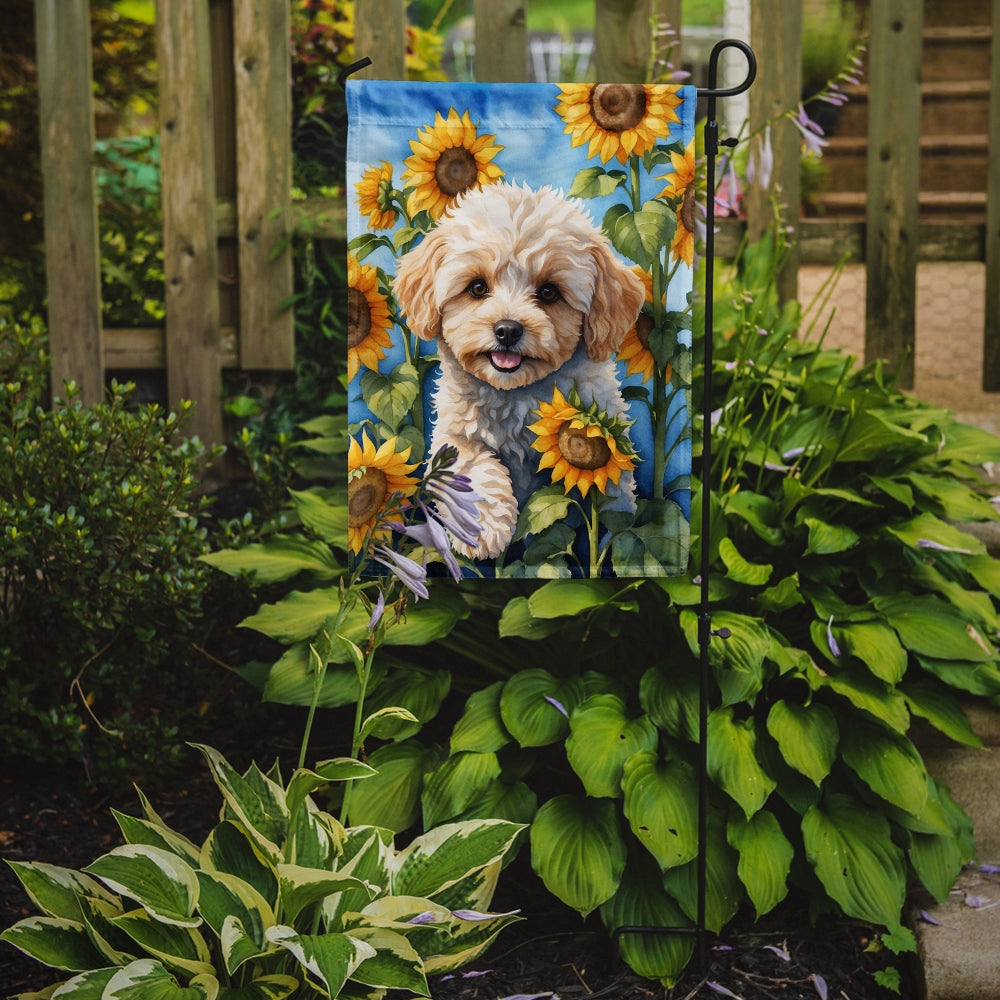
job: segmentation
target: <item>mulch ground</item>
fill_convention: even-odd
[[[749,1000],[828,997],[832,1000],[886,1000],[894,995],[875,984],[874,973],[893,964],[903,973],[902,997],[919,995],[906,967],[885,952],[866,950],[873,941],[872,929],[854,921],[824,918],[814,928],[801,901],[789,901],[756,925],[750,915],[741,913],[720,937],[705,940],[705,969],[688,968],[672,990],[636,976],[618,958],[595,916],[584,922],[546,893],[523,855],[502,876],[493,908],[502,911],[519,908],[526,919],[502,932],[494,946],[471,966],[447,978],[431,977],[434,1000],[497,1000],[501,998],[649,1000],[685,1000],[734,996]],[[7,775],[0,779],[0,859],[36,860],[78,869],[122,842],[110,808],[139,815],[135,794],[124,791],[111,797],[86,788],[69,776]],[[192,767],[149,793],[153,805],[168,824],[196,840],[206,835],[218,813],[219,796],[200,758],[192,753]],[[0,996],[41,988],[61,978],[6,944],[0,944]],[[34,912],[8,866],[0,865],[0,927],[8,926]],[[239,747],[220,745],[238,763]]]

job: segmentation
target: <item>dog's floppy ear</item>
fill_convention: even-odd
[[[412,332],[422,339],[431,340],[440,334],[442,318],[435,297],[435,276],[445,250],[446,237],[438,228],[426,235],[419,245],[398,259],[394,287],[395,296]]]
[[[645,300],[645,293],[641,280],[613,254],[606,241],[596,241],[591,248],[591,254],[596,266],[596,281],[589,312],[584,321],[584,335],[588,356],[596,361],[606,361],[618,350],[628,332],[634,325]]]

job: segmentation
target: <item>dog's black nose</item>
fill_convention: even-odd
[[[510,348],[517,344],[523,335],[523,326],[515,320],[509,319],[503,319],[496,322],[493,327],[494,333],[498,343],[503,346]]]

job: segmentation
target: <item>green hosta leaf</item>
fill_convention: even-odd
[[[216,1000],[219,994],[219,982],[210,974],[201,974],[192,979],[187,987],[180,986],[174,976],[157,961],[148,959],[140,959],[117,971],[108,982],[102,995],[102,1000]]]
[[[385,739],[392,738],[396,740],[406,739],[418,732],[422,725],[435,717],[444,698],[450,689],[451,673],[444,670],[414,668],[395,670],[373,692],[366,702],[366,708],[372,712],[389,708],[401,708],[410,712],[419,721],[409,722],[401,719],[396,721],[384,720],[380,727],[379,737]]]
[[[841,907],[848,916],[887,926],[898,924],[905,894],[905,867],[902,852],[892,841],[889,824],[884,815],[843,794],[832,794],[822,803],[810,808],[803,819],[802,829],[807,858],[827,892]]]
[[[278,890],[276,873],[271,863],[253,841],[245,827],[232,821],[224,821],[215,827],[202,846],[200,862],[200,868],[209,872],[218,872],[234,876],[252,886],[272,907],[276,906]]]
[[[521,919],[516,912],[493,915],[486,919],[478,918],[474,920],[454,919],[447,937],[441,932],[438,946],[425,958],[424,969],[427,974],[448,972],[468,964],[484,952],[503,928]],[[453,913],[463,913],[462,909],[456,909]]]
[[[730,821],[727,828],[727,841],[739,854],[737,873],[755,908],[758,919],[779,903],[788,894],[787,880],[795,850],[784,834],[775,816],[766,810],[761,810],[749,819],[737,817]]]
[[[605,927],[612,933],[619,927],[687,927],[691,923],[678,905],[662,888],[655,866],[640,857],[630,858],[618,889],[612,897],[600,906],[600,914]],[[620,955],[638,975],[657,980],[667,986],[672,986],[689,961],[694,949],[694,935],[670,934],[625,933],[619,939]]]
[[[530,832],[532,865],[550,892],[585,916],[612,896],[618,888],[626,863],[626,848],[620,830],[616,806],[611,801],[562,795],[547,800],[538,811]]]
[[[500,861],[513,844],[522,826],[499,820],[477,820],[442,825],[417,837],[394,858],[392,878],[392,893],[419,896],[433,899],[461,880]]]
[[[421,720],[409,710],[401,707],[393,706],[378,709],[365,718],[359,733],[360,739],[365,740],[370,736],[374,736],[379,739],[390,739],[403,734],[410,735],[421,727]]]
[[[907,475],[907,480],[915,486],[919,492],[939,506],[944,516],[952,521],[994,520],[996,513],[988,499],[952,476],[927,476],[912,472]]]
[[[317,697],[315,689],[317,679],[312,660],[309,642],[298,642],[289,647],[271,667],[263,685],[262,700],[288,705],[310,706]],[[359,681],[354,667],[341,667],[331,663],[324,674],[316,703],[317,707],[334,708],[356,702],[359,694]],[[370,687],[377,685],[384,678],[387,665],[387,656],[376,657],[369,682]],[[336,642],[335,648],[344,649],[344,642]]]
[[[348,535],[348,511],[346,505],[329,503],[324,497],[314,490],[301,491],[289,490],[292,503],[302,523],[326,543],[344,546]]]
[[[363,961],[375,957],[377,951],[370,945],[347,934],[335,933],[316,935],[297,935],[292,927],[278,925],[267,930],[267,937],[270,942],[289,951],[314,980],[321,984],[332,998],[337,996],[344,985]]]
[[[719,543],[719,554],[727,569],[727,576],[738,583],[750,586],[762,586],[767,583],[774,568],[771,564],[756,564],[748,562],[739,552],[736,546],[729,537],[723,537]]]
[[[964,559],[964,565],[979,585],[995,597],[1000,597],[1000,560],[987,554]]]
[[[300,573],[308,573],[321,580],[331,580],[343,572],[326,543],[293,536],[273,535],[264,542],[249,544],[239,549],[218,551],[201,556],[201,560],[232,576],[248,575],[257,584],[267,584],[289,579]],[[345,518],[343,538],[347,536]]]
[[[651,667],[643,675],[640,682],[639,697],[640,705],[657,726],[676,739],[697,741],[699,728],[699,680],[695,673],[684,669],[679,664],[672,667],[669,673],[658,667]]]
[[[69,919],[53,917],[35,916],[20,921],[0,933],[0,940],[7,942],[47,966],[68,971],[81,971],[105,965],[105,960],[94,947],[83,924]]]
[[[923,670],[950,686],[976,695],[989,696],[1000,695],[1000,669],[993,663],[975,663],[967,661],[955,661],[941,660],[918,655],[917,659]]]
[[[505,683],[500,700],[501,716],[505,727],[522,746],[544,746],[563,739],[569,731],[569,716],[584,697],[582,681],[577,677],[559,679],[543,669],[529,669],[517,673]]]
[[[661,761],[653,750],[645,750],[635,754],[625,762],[622,784],[624,795],[623,811],[635,836],[656,860],[662,870],[685,864],[698,854],[697,781],[689,765],[677,760]]]
[[[577,615],[608,604],[615,596],[619,589],[612,581],[594,580],[575,580],[555,580],[547,582],[532,593],[528,600],[530,611],[536,617],[546,619]]]
[[[729,629],[732,634],[726,639],[715,635],[709,644],[708,659],[723,693],[723,704],[729,705],[752,700],[762,686],[764,661],[770,651],[771,641],[769,632],[760,620],[744,615],[727,612],[717,612],[712,615],[712,630]],[[693,656],[700,656],[698,633],[698,616],[692,611],[686,610],[681,612],[680,621]]]
[[[963,745],[976,748],[983,746],[982,741],[973,729],[969,718],[951,691],[930,680],[908,682],[899,687],[911,712],[925,719],[950,738]]]
[[[369,762],[377,771],[376,775],[352,788],[350,803],[350,818],[352,825],[370,825],[400,832],[413,825],[420,816],[420,798],[425,772],[434,768],[438,761],[437,753],[413,740],[381,747],[369,756]]]
[[[519,781],[510,785],[501,780],[497,780],[490,783],[472,803],[457,819],[464,820],[494,818],[502,819],[515,823],[527,825],[532,822],[538,807],[536,794],[523,782]]]
[[[352,876],[340,872],[324,871],[295,865],[279,864],[277,867],[281,897],[283,918],[294,921],[304,908],[320,901],[331,895],[350,889],[366,889],[362,881]]]
[[[756,750],[757,737],[753,717],[739,722],[733,718],[733,708],[717,708],[710,713],[708,721],[708,772],[713,781],[738,803],[748,818],[758,811],[776,786],[776,782],[766,773],[757,761]]]
[[[374,956],[365,960],[351,975],[351,979],[369,986],[387,989],[403,989],[422,996],[430,996],[421,957],[402,934],[385,928],[360,926],[351,930],[351,936],[372,946],[376,952]]]
[[[129,844],[114,849],[88,866],[85,871],[98,877],[113,891],[136,901],[154,918],[164,923],[184,927],[196,927],[202,920],[195,914],[199,893],[198,879],[191,866],[171,852],[142,844]]]
[[[908,595],[876,596],[874,604],[897,632],[904,646],[918,654],[943,660],[967,660],[979,663],[996,659],[996,653],[975,627],[949,606],[931,596]]]
[[[897,684],[906,672],[907,654],[893,630],[877,622],[860,622],[833,626],[832,630],[842,652],[855,656],[867,665],[873,675],[891,685]]]
[[[742,489],[725,499],[725,509],[727,516],[738,517],[751,527],[755,534],[770,546],[777,547],[783,543],[784,536],[779,505],[770,497]]]
[[[737,873],[737,857],[726,841],[726,827],[721,814],[711,812],[708,819],[706,854],[706,891],[705,926],[714,933],[718,933],[733,916],[745,894]],[[679,904],[686,915],[692,920],[697,920],[698,902],[698,859],[668,870],[662,876],[664,888]]]
[[[284,791],[279,785],[264,778],[256,783],[238,774],[218,752],[205,745],[192,744],[204,754],[217,784],[228,806],[245,827],[268,859],[275,863],[281,855],[277,844],[282,842],[287,831],[288,816]]]
[[[797,572],[789,576],[785,577],[773,586],[766,589],[755,597],[756,606],[763,612],[780,613],[805,602],[805,598],[801,595],[799,576]]]
[[[371,370],[367,370],[362,373],[360,386],[362,397],[369,408],[379,419],[393,428],[397,428],[412,408],[419,391],[419,376],[415,366],[404,361],[387,374]]]
[[[951,833],[943,834],[914,832],[910,834],[909,859],[922,883],[939,903],[945,903],[966,859],[958,837]]]
[[[594,198],[605,197],[613,192],[625,182],[626,176],[623,171],[607,172],[601,167],[584,168],[577,173],[567,197],[576,198]]]
[[[502,612],[499,624],[499,637],[504,638],[515,636],[535,640],[544,638],[557,632],[565,626],[556,619],[550,620],[536,618],[532,615],[527,597],[518,597],[509,601]]]
[[[550,485],[534,491],[520,510],[512,541],[517,541],[528,535],[537,535],[552,525],[565,519],[572,500],[566,495],[560,485]]]
[[[131,844],[143,844],[155,847],[171,852],[192,866],[197,866],[200,851],[198,847],[187,838],[161,824],[129,816],[112,809],[113,814],[127,842]]]
[[[874,792],[904,811],[918,815],[922,812],[927,798],[927,775],[920,756],[909,739],[901,734],[876,726],[855,718],[851,722],[849,737],[841,741],[840,752],[845,762]]]
[[[909,714],[901,694],[883,682],[872,676],[869,671],[844,667],[828,675],[822,675],[813,667],[806,676],[814,688],[826,687],[899,732],[905,732],[909,724]]]
[[[495,752],[510,742],[512,738],[503,725],[500,709],[500,697],[503,686],[503,681],[498,681],[473,694],[468,699],[462,716],[454,726],[450,742],[451,753],[462,751]]]
[[[593,695],[575,709],[570,720],[571,733],[566,742],[566,754],[570,765],[581,780],[588,796],[617,798],[621,796],[622,771],[626,760],[637,751],[655,749],[658,741],[657,728],[647,715],[632,720],[626,715],[624,702],[615,695]]]
[[[986,551],[984,543],[971,535],[929,513],[923,513],[903,523],[888,526],[886,530],[911,548],[920,549],[926,547],[920,543],[930,542],[938,546],[974,555],[983,555]]]
[[[274,974],[260,977],[245,985],[238,987],[223,988],[219,994],[218,1000],[284,1000],[292,995],[299,986],[299,980],[287,975]]]
[[[767,729],[778,744],[783,758],[792,767],[809,778],[818,786],[829,773],[835,760],[839,736],[839,732],[834,714],[827,706],[814,702],[804,706],[778,699],[768,714]]]
[[[855,416],[841,442],[836,458],[837,462],[868,461],[879,458],[888,450],[897,446],[902,447],[925,444],[927,439],[922,435],[890,422],[871,411],[861,411]]]
[[[845,525],[833,525],[815,518],[807,518],[803,519],[808,528],[808,542],[805,554],[824,555],[831,555],[845,551],[855,545],[860,537],[857,532]]]
[[[115,899],[97,880],[74,870],[38,862],[7,861],[35,906],[48,916],[59,917],[78,922],[84,917],[78,897],[89,896],[113,903]]]
[[[436,770],[426,776],[421,799],[425,829],[456,817],[471,805],[500,774],[501,769],[495,753],[460,752],[452,755]]]
[[[187,975],[212,975],[214,967],[211,962],[211,955],[203,936],[196,929],[162,923],[149,915],[145,910],[138,909],[112,918],[112,923],[123,931],[148,953],[161,961],[170,968],[183,971]]]

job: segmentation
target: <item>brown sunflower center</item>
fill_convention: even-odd
[[[365,294],[359,289],[350,286],[348,290],[348,346],[352,348],[357,347],[368,335],[371,330],[371,309]]]
[[[442,151],[435,164],[435,178],[438,186],[442,192],[450,197],[456,196],[474,185],[478,177],[478,165],[472,153],[464,147],[453,147]]]
[[[685,190],[680,211],[680,218],[687,232],[693,233],[695,229],[695,216],[696,194],[694,183],[690,183]]]
[[[638,340],[644,349],[649,350],[649,335],[653,328],[653,319],[646,312],[641,312],[636,322],[636,332]]]
[[[621,133],[636,126],[642,121],[647,109],[646,92],[641,84],[628,85],[622,84],[599,84],[594,86],[591,93],[590,102],[592,116],[597,125],[609,132]]]
[[[382,470],[369,466],[362,475],[349,482],[349,526],[356,528],[365,524],[378,513],[385,501],[387,493],[387,478]]]
[[[594,470],[606,465],[611,457],[611,451],[603,436],[588,437],[584,428],[573,428],[570,421],[564,421],[559,430],[558,437],[558,447],[563,457],[572,465],[579,469]]]

